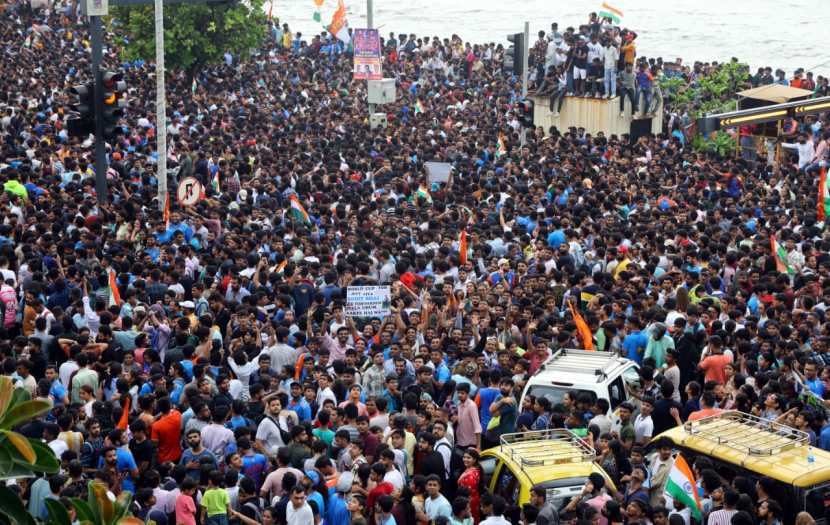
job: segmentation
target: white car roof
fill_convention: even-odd
[[[534,382],[567,377],[568,381],[574,383],[590,383],[601,382],[606,378],[617,374],[629,366],[632,362],[613,352],[603,352],[572,349],[560,349],[542,365],[537,373],[530,381]]]

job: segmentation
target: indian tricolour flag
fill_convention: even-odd
[[[817,212],[819,221],[821,222],[825,221],[827,216],[830,215],[830,188],[828,188],[826,178],[826,169],[822,168],[819,181],[818,209]]]
[[[328,28],[328,30],[333,36],[347,44],[350,42],[350,36],[348,32],[348,24],[346,18],[346,9],[343,0],[339,0],[337,9],[333,15],[332,20]]]
[[[414,110],[416,115],[424,112],[424,107],[420,99],[417,99],[414,106]]]
[[[495,154],[496,158],[500,157],[506,153],[506,146],[505,142],[504,135],[500,133],[498,137]]]
[[[116,272],[110,268],[108,276],[108,282],[110,294],[109,301],[109,306],[121,306],[122,301],[119,290],[117,285],[116,276]]]
[[[601,11],[598,14],[600,18],[608,18],[612,20],[614,24],[620,24],[624,13],[620,10],[611,6],[607,3],[603,2]]]
[[[772,252],[775,260],[776,268],[778,272],[793,275],[796,273],[795,269],[789,265],[787,258],[787,252],[785,248],[778,243],[774,235],[770,235],[770,239]]]
[[[297,220],[301,221],[306,224],[310,224],[310,219],[308,214],[302,205],[299,200],[295,195],[291,195],[290,200],[290,208],[292,213]]]
[[[693,472],[682,455],[678,454],[675,460],[664,489],[665,493],[670,496],[674,500],[679,502],[690,509],[692,515],[698,522],[702,522],[702,506],[699,498],[696,484]]]

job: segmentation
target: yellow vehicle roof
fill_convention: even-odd
[[[519,475],[523,475],[531,486],[553,480],[576,477],[586,477],[593,472],[600,472],[607,478],[601,468],[593,462],[593,453],[585,446],[580,444],[579,438],[565,430],[546,430],[548,431],[528,432],[512,435],[519,437],[515,440],[502,440],[501,444],[483,452],[483,457],[494,456],[502,460],[511,467],[512,471]]]
[[[670,429],[654,438],[667,437],[675,444],[717,460],[727,462],[763,476],[769,477],[784,483],[805,488],[830,480],[830,453],[811,446],[805,433],[784,425],[770,423],[750,415],[731,411]],[[813,461],[807,460],[811,452]]]

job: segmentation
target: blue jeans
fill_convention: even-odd
[[[612,98],[616,96],[617,92],[617,88],[616,81],[617,73],[615,69],[604,69],[604,92]]]
[[[632,115],[637,112],[638,100],[633,90],[625,87],[621,85],[620,92],[620,112],[624,112],[624,105],[626,97],[628,97],[630,101],[632,108]]]
[[[206,518],[205,525],[228,525],[228,516],[225,514],[221,514],[219,515],[209,516]]]
[[[641,94],[644,99],[643,101],[642,110],[644,112],[648,112],[650,108],[652,93],[652,88],[642,88],[638,87],[637,93],[635,99],[639,101]]]

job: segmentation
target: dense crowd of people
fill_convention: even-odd
[[[830,450],[825,400],[830,398],[830,241],[816,211],[817,177],[828,156],[827,116],[793,123],[801,144],[816,141],[810,161],[755,162],[698,153],[672,132],[637,139],[556,128],[531,130],[523,147],[515,107],[521,83],[503,69],[504,47],[463,43],[462,39],[390,35],[382,40],[384,76],[396,78],[398,100],[385,106],[387,127],[369,130],[364,82],[353,82],[350,49],[324,34],[307,39],[273,23],[264,48],[248,60],[228,55],[224,63],[200,71],[192,88],[185,74],[171,74],[168,85],[171,192],[184,176],[196,177],[206,190],[199,204],[162,213],[157,199],[152,63],[121,64],[131,90],[121,138],[108,144],[107,204],[96,204],[92,141],[68,137],[65,120],[69,88],[86,78],[90,57],[85,26],[67,6],[33,11],[26,4],[8,3],[0,15],[0,178],[4,216],[0,229],[0,354],[3,370],[32,395],[55,403],[49,415],[25,425],[20,432],[46,441],[62,462],[62,473],[14,483],[32,515],[46,519],[45,498],[83,497],[88,479],[104,481],[112,493],[133,492],[135,516],[158,525],[292,524],[505,524],[508,516],[528,524],[690,524],[690,515],[663,495],[669,447],[649,462],[644,451],[651,438],[680,423],[732,408],[805,431],[814,446]],[[539,35],[532,81],[542,93],[623,95],[648,110],[656,61],[636,56],[635,34],[592,19],[577,30]],[[541,489],[521,508],[507,495],[489,491],[479,454],[506,433],[567,427],[588,439],[613,484],[593,475],[582,496],[554,509]],[[556,349],[582,347],[572,311],[586,318],[596,350],[615,352],[640,364],[640,389],[611,419],[607,400],[567,395],[561,403],[529,397],[517,406],[525,382]],[[782,523],[784,505],[764,480],[725,479],[701,458],[696,463],[708,525]],[[390,316],[358,320],[344,314],[348,286],[390,285]],[[434,160],[453,163],[449,182],[429,182],[423,163]],[[111,34],[104,62],[118,67],[118,48]],[[680,73],[693,82],[698,67]]]

